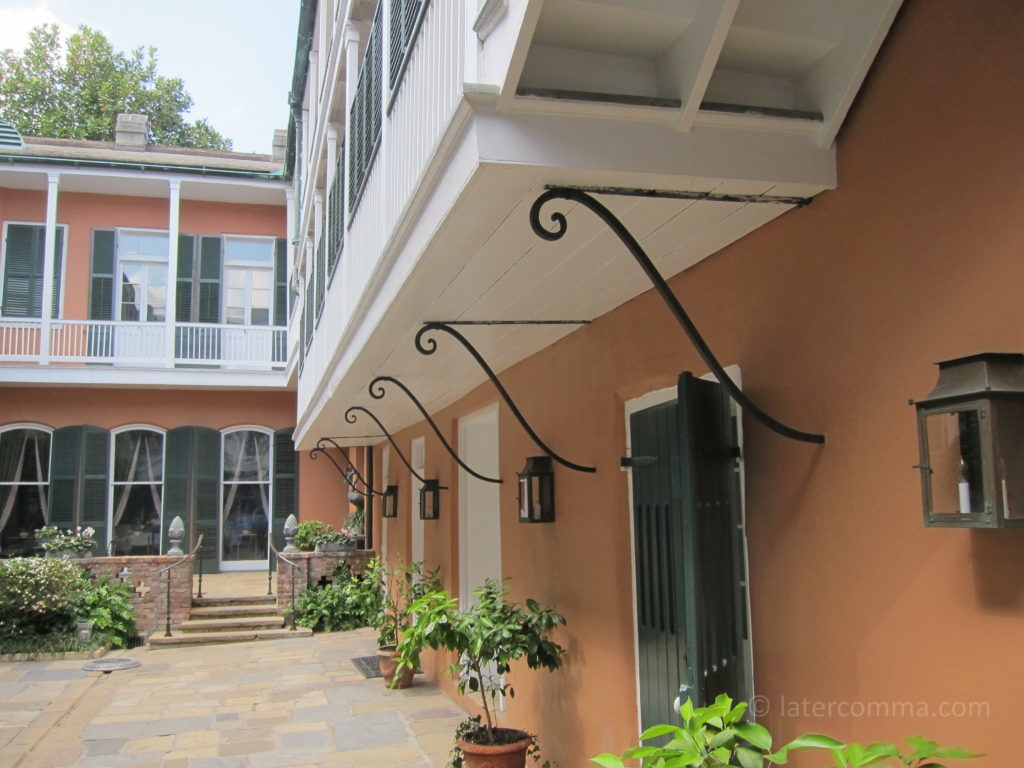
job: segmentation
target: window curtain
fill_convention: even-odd
[[[259,485],[260,501],[264,513],[269,515],[270,510],[267,483],[269,479],[269,467],[264,467],[264,452],[260,443],[260,436],[264,437],[269,446],[269,437],[258,432],[248,431],[228,434],[225,440],[225,467],[231,467],[230,474],[225,476],[225,482],[230,486],[225,500],[224,509],[225,517],[231,513],[241,481],[257,481]]]
[[[40,445],[40,436],[48,437],[47,433],[37,430],[9,430],[0,437],[0,482],[11,484],[0,489],[0,530],[4,529],[14,509],[21,483],[28,482],[35,482],[38,495],[40,508],[47,520],[47,486],[48,474],[43,463],[43,450]]]
[[[113,526],[119,525],[126,511],[132,489],[136,484],[148,484],[155,509],[159,511],[162,507],[161,499],[162,479],[160,474],[162,459],[162,434],[141,430],[128,433],[131,457],[127,471],[122,473],[119,468],[115,468],[115,482],[124,484],[119,486],[113,517]],[[122,460],[120,455],[117,460]]]

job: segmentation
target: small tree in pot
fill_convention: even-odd
[[[458,745],[465,765],[469,768],[482,763],[524,766],[526,752],[533,743],[533,737],[525,731],[496,727],[493,718],[498,694],[513,696],[515,692],[506,679],[512,661],[524,658],[530,669],[557,669],[561,664],[564,649],[548,637],[550,632],[565,621],[562,616],[530,599],[521,604],[505,601],[506,590],[495,581],[488,579],[482,587],[473,592],[478,602],[464,610],[458,610],[458,601],[445,591],[429,592],[409,606],[416,619],[398,645],[399,667],[416,668],[421,651],[426,647],[457,652],[459,660],[446,670],[456,680],[459,693],[479,693],[484,717],[479,726],[462,730]],[[497,762],[507,752],[507,762]]]
[[[394,567],[387,568],[374,558],[368,566],[366,577],[381,586],[381,602],[378,620],[375,625],[378,629],[378,656],[382,676],[386,685],[392,688],[407,688],[411,683],[416,668],[411,667],[398,670],[396,648],[399,638],[411,627],[413,616],[409,608],[420,598],[429,593],[438,591],[441,587],[437,574],[437,569],[425,572],[423,562],[414,562],[404,566],[400,559]]]

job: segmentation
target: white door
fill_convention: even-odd
[[[419,562],[424,560],[424,521],[420,518],[419,503],[419,493],[423,483],[416,476],[411,476],[410,490],[411,494],[410,508],[411,540],[411,562]],[[411,463],[414,470],[422,477],[425,463],[425,439],[421,437],[413,440],[411,446]]]
[[[474,477],[460,467],[459,473],[460,581],[460,598],[465,608],[474,602],[473,590],[482,585],[488,577],[502,582],[501,547],[500,486]],[[476,472],[492,477],[499,477],[498,409],[496,403],[459,420],[459,457]]]

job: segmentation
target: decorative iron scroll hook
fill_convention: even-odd
[[[368,387],[369,393],[374,399],[381,400],[385,395],[383,382],[393,383],[403,391],[415,405],[433,430],[446,450],[465,471],[477,479],[487,482],[499,484],[503,481],[499,478],[494,478],[483,475],[470,468],[458,455],[453,449],[434,421],[414,394],[399,380],[390,376],[378,376],[371,381]]]
[[[422,484],[428,481],[414,469],[401,450],[392,436],[387,430],[376,416],[369,410],[362,406],[351,406],[345,412],[344,417],[347,423],[351,424],[355,424],[357,419],[356,412],[361,412],[366,414],[374,421],[385,436],[403,463],[408,469],[412,475],[418,479]],[[447,486],[438,486],[443,490],[448,490]]]
[[[316,460],[319,455],[324,455],[330,460],[349,487],[354,491],[364,496],[373,495],[383,497],[384,493],[373,490],[362,476],[341,445],[332,438],[328,437],[322,437],[317,442],[316,447],[310,450],[309,455],[312,460]],[[339,451],[349,466],[344,469],[326,449],[324,443],[328,443]],[[352,480],[353,475],[364,489],[360,489]]]
[[[550,230],[541,223],[540,212],[546,202],[559,198],[576,202],[588,208],[607,224],[623,243],[640,266],[707,366],[737,404],[765,426],[780,435],[794,440],[824,445],[825,435],[800,431],[783,424],[767,414],[751,401],[727,374],[670,288],[642,247],[616,216],[592,196],[580,190],[556,187],[543,192],[532,204],[529,215],[531,228],[540,237],[549,241],[557,241],[565,235],[568,226],[565,214],[557,211],[550,214],[552,226]]]
[[[565,459],[553,451],[536,433],[528,423],[496,375],[479,353],[463,335],[446,323],[438,322],[427,322],[417,333],[415,339],[415,347],[421,354],[430,355],[437,350],[437,341],[432,338],[424,338],[425,334],[435,330],[444,331],[460,342],[472,356],[491,381],[520,424],[539,448],[552,459],[569,468],[577,471],[592,473],[597,472],[595,467],[580,465]]]

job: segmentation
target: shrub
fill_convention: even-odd
[[[309,590],[296,598],[295,620],[297,625],[320,631],[346,631],[363,626],[360,615],[354,610],[347,585],[328,584]]]
[[[130,600],[132,589],[128,584],[111,584],[109,575],[102,577],[93,584],[88,585],[78,606],[78,618],[92,622],[94,638],[104,645],[109,644],[115,647],[127,647],[128,640],[135,637],[136,633],[134,608]]]
[[[10,636],[29,634],[47,634],[63,628],[70,628],[73,623],[78,605],[87,587],[81,569],[71,561],[57,558],[13,558],[0,561],[0,634]]]
[[[309,520],[299,523],[294,541],[295,546],[303,551],[312,551],[315,545],[315,539],[319,536],[332,530],[331,525],[315,520]]]

